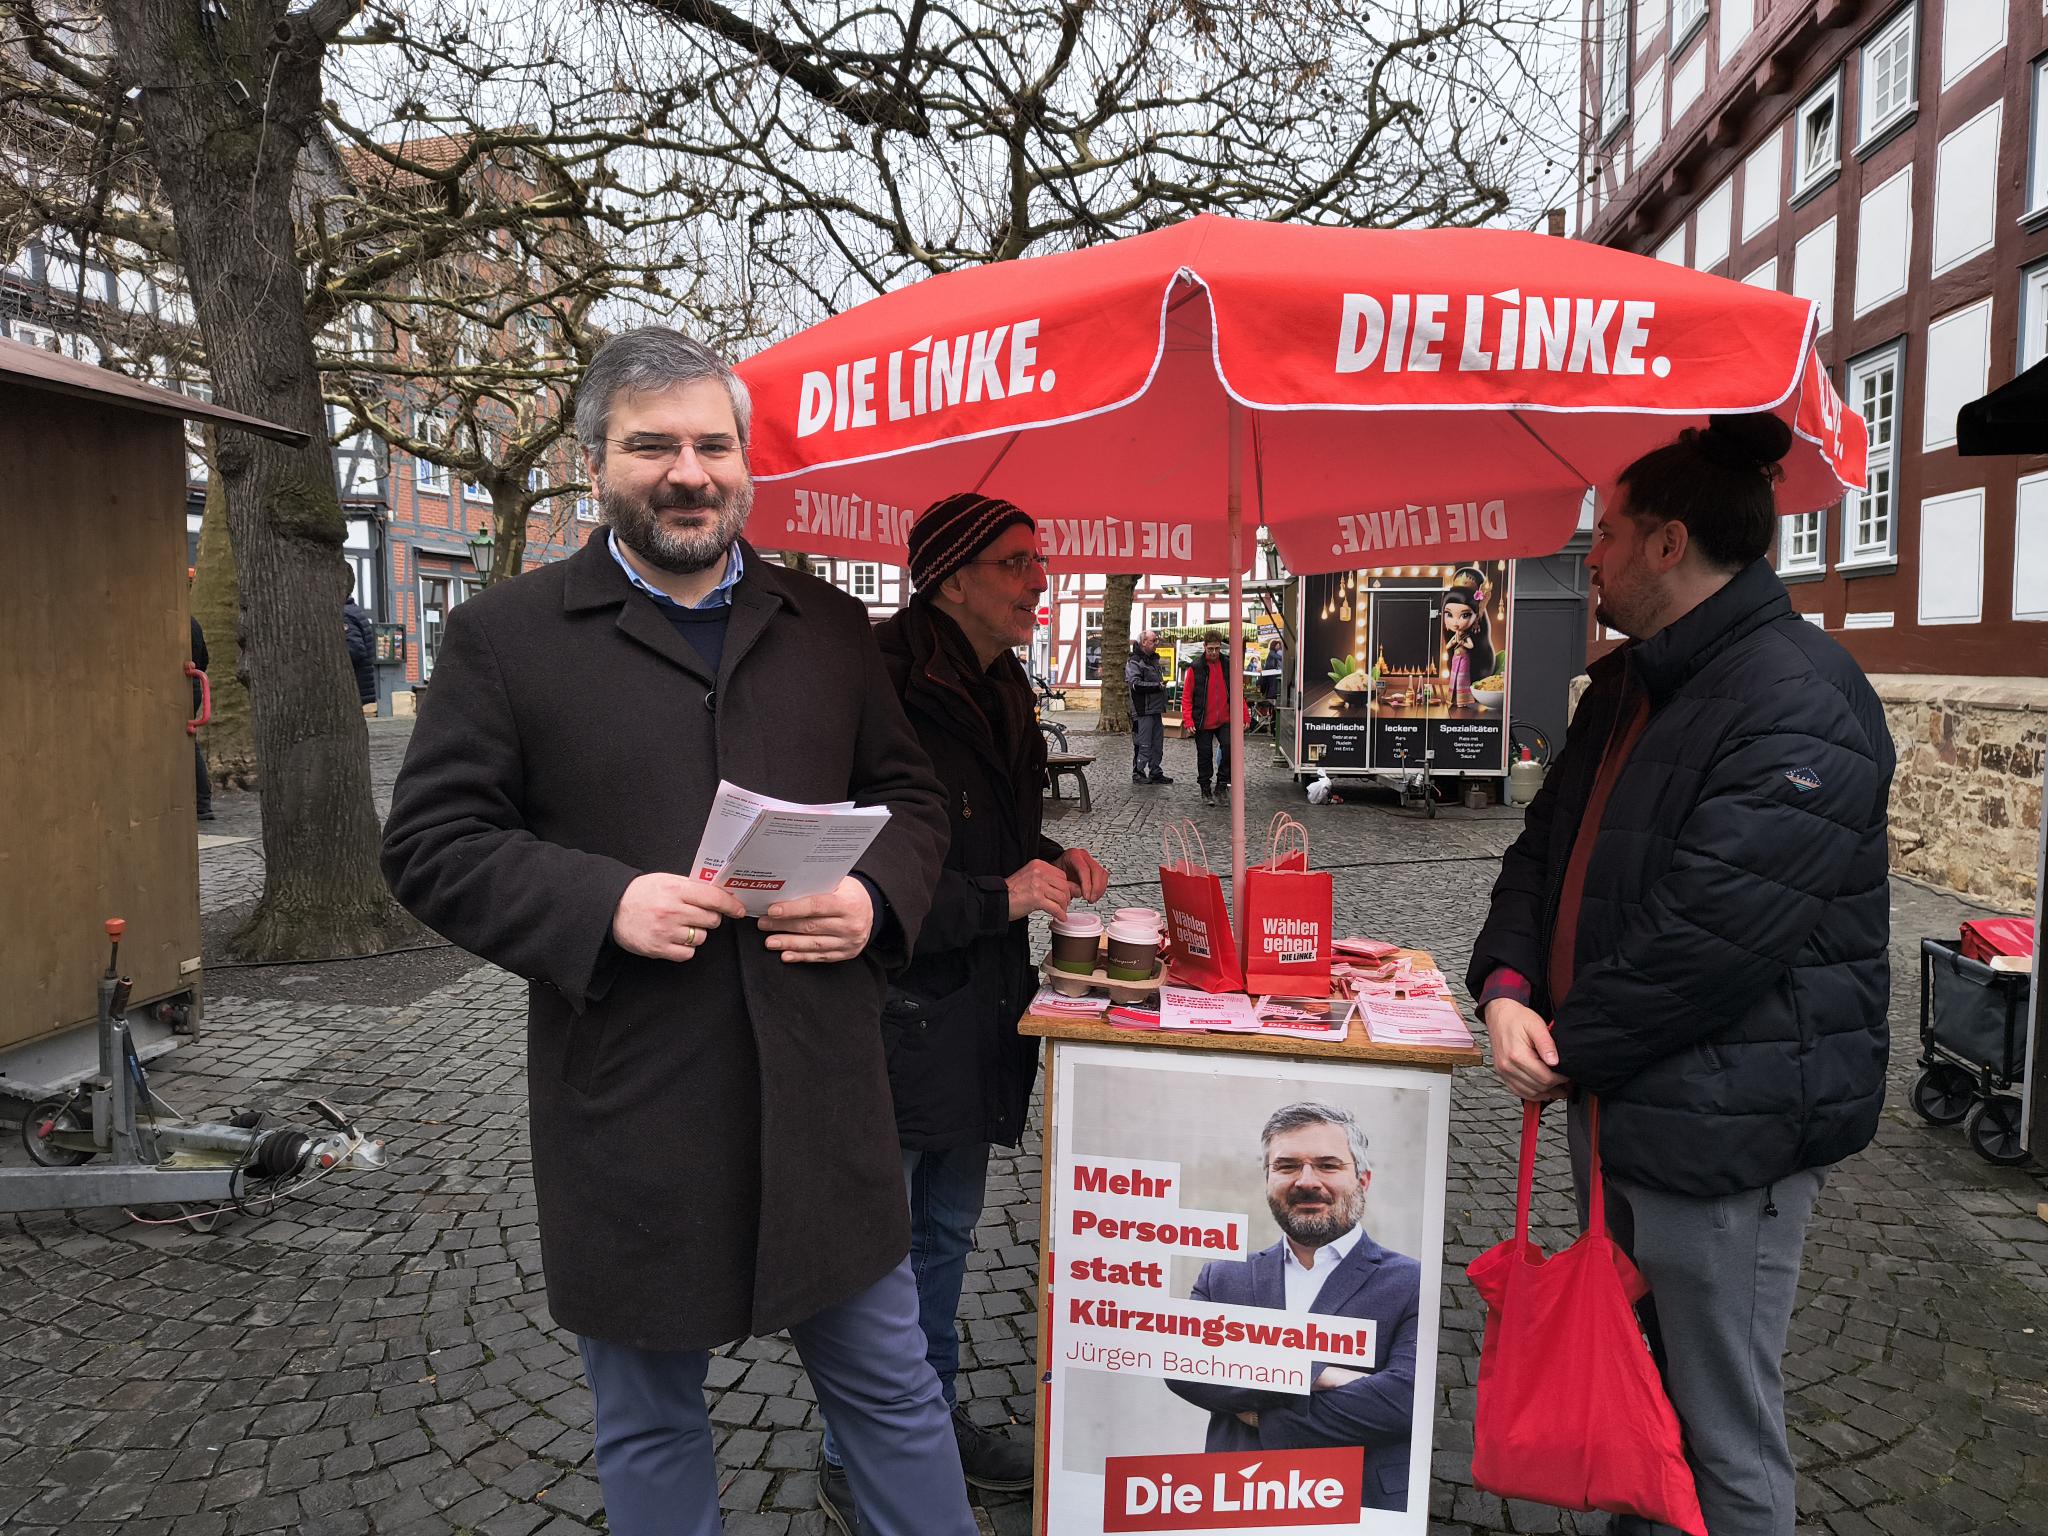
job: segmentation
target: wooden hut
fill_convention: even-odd
[[[95,1067],[97,1008],[97,980],[106,965],[105,918],[126,920],[121,969],[134,979],[131,1008],[138,1039],[162,1047],[173,1005],[196,1019],[200,995],[200,923],[189,659],[184,418],[199,418],[301,443],[304,435],[52,353],[0,339],[0,547],[8,551],[5,598],[0,601],[0,1092],[41,1091]],[[211,637],[218,667],[232,665],[233,637]]]

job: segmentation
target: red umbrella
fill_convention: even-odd
[[[1238,583],[1251,558],[1242,523],[1247,504],[1295,573],[1550,555],[1574,532],[1586,492],[1710,413],[1774,411],[1796,432],[1778,494],[1782,513],[1820,509],[1862,484],[1867,440],[1862,420],[1845,409],[1813,350],[1818,317],[1813,303],[1595,245],[1505,230],[1376,231],[1201,218],[1106,246],[953,272],[879,297],[762,352],[740,367],[758,406],[750,453],[758,492],[750,532],[762,546],[903,564],[908,524],[925,504],[970,488],[1010,498],[1035,516],[1055,570],[1231,577],[1232,719],[1242,719]],[[1243,775],[1232,789],[1233,862],[1242,910]]]

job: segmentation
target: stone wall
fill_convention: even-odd
[[[2041,827],[2044,749],[2048,744],[2048,680],[1878,674],[1870,678],[1884,706],[1899,759],[1891,807],[1893,870],[2007,910],[2033,912]]]

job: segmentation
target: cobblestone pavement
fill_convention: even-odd
[[[266,1220],[233,1218],[210,1238],[101,1211],[0,1218],[0,1529],[19,1536],[442,1533],[557,1536],[604,1526],[591,1455],[590,1406],[571,1345],[545,1315],[527,1160],[520,985],[487,966],[412,1003],[384,1007],[236,998],[231,973],[217,982],[205,1038],[174,1053],[155,1079],[164,1096],[191,1113],[245,1104],[288,1107],[317,1091],[353,1107],[390,1142],[387,1172],[336,1176]],[[1894,1093],[1875,1147],[1837,1170],[1820,1202],[1788,1364],[1803,1532],[1877,1533],[2048,1530],[2048,1227],[2033,1215],[2048,1186],[2037,1172],[1995,1169],[1903,1107],[1915,1049],[1917,936],[1954,932],[1962,904],[1901,884],[1895,898]],[[1284,775],[1255,763],[1249,824],[1286,805],[1308,821],[1318,864],[1337,870],[1341,925],[1426,946],[1457,972],[1516,813],[1452,810],[1430,822],[1379,803],[1308,808]],[[1572,1531],[1595,1523],[1498,1500],[1469,1487],[1470,1423],[1480,1315],[1460,1267],[1507,1232],[1513,1195],[1513,1105],[1486,1072],[1465,1073],[1454,1094],[1432,1528],[1447,1531]],[[711,1372],[729,1533],[815,1534],[816,1410],[785,1340],[770,1338],[726,1351]],[[997,1163],[963,1310],[963,1398],[979,1421],[1030,1420],[1039,1149],[1036,1133]],[[1128,787],[1120,738],[1099,745],[1093,815],[1054,822],[1053,836],[1090,843],[1108,864],[1126,902],[1145,898],[1164,819],[1194,815],[1219,863],[1227,859],[1227,813],[1199,806],[1186,743],[1169,744],[1173,789]],[[251,844],[229,844],[202,856],[209,911],[251,899],[261,863]],[[1551,1152],[1542,1171],[1542,1242],[1567,1241],[1564,1158]],[[985,1530],[1028,1531],[1027,1502],[991,1496],[982,1512]],[[372,728],[380,788],[388,790],[406,726]],[[254,801],[229,795],[211,832],[253,835]]]

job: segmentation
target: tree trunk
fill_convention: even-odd
[[[247,0],[200,6],[184,0],[109,0],[120,76],[140,86],[140,121],[151,161],[172,210],[217,400],[230,408],[304,430],[310,441],[296,448],[232,428],[221,431],[216,476],[224,485],[236,563],[254,737],[262,775],[262,834],[266,873],[262,898],[229,947],[245,959],[280,959],[374,952],[418,931],[392,901],[377,866],[379,827],[371,793],[367,737],[341,635],[344,531],[290,213],[294,167],[320,110],[320,68],[327,40],[357,8],[356,0],[320,0],[303,12]]]
[[[1100,670],[1101,681],[1098,732],[1106,734],[1128,733],[1131,728],[1130,703],[1124,668],[1131,649],[1131,612],[1134,593],[1140,578],[1136,575],[1111,575],[1106,578],[1102,615]]]
[[[209,477],[191,601],[192,612],[208,641],[212,721],[204,730],[203,739],[211,775],[217,784],[244,789],[258,788],[259,779],[249,697],[243,673],[240,612],[236,589],[236,571],[222,480],[216,471]],[[217,457],[212,430],[208,429],[208,460]]]
[[[524,471],[514,476],[490,476],[484,483],[492,499],[494,536],[487,584],[510,579],[523,571],[527,545],[531,504],[526,495]]]

